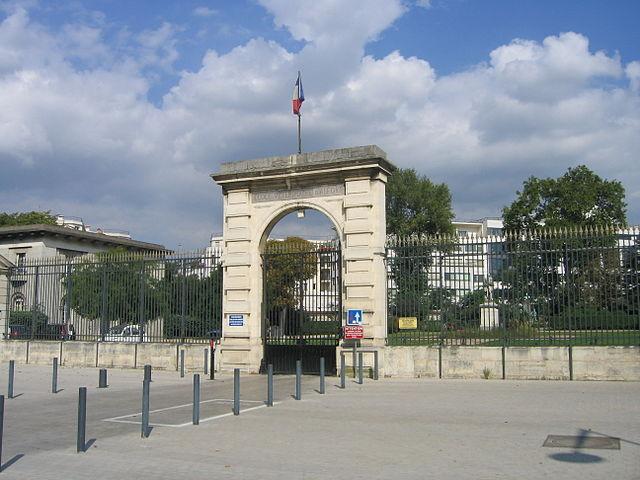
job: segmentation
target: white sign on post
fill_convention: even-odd
[[[244,315],[242,314],[229,314],[228,319],[228,325],[231,327],[240,327],[244,326]]]

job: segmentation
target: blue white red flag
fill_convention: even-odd
[[[294,86],[292,102],[293,112],[294,115],[300,115],[300,109],[304,100],[304,96],[300,72],[298,72],[298,76],[296,82]]]

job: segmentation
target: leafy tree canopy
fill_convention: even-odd
[[[417,234],[453,233],[452,221],[454,217],[451,204],[451,195],[447,184],[435,184],[424,176],[417,174],[414,169],[398,169],[389,179],[386,189],[386,219],[387,233],[403,236]]]
[[[552,227],[614,225],[626,225],[626,208],[624,187],[619,181],[603,179],[587,167],[582,165],[567,170],[564,175],[556,179],[551,178],[541,179],[532,176],[524,182],[522,191],[517,192],[517,199],[511,205],[503,207],[504,228],[514,230],[531,229],[543,226]]]
[[[0,212],[0,227],[43,224],[56,225],[56,216],[51,215],[50,211],[31,211],[29,212],[18,212],[10,213]]]

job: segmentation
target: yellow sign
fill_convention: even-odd
[[[417,329],[417,317],[399,317],[398,320],[398,328],[401,330],[406,330]]]

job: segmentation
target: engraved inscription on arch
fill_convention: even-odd
[[[344,184],[333,184],[329,185],[319,185],[310,187],[273,191],[274,190],[252,192],[252,199],[253,203],[258,203],[274,201],[281,201],[330,196],[341,195],[345,195],[345,189]]]

